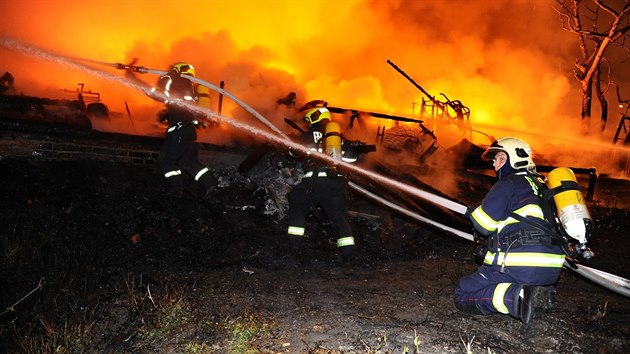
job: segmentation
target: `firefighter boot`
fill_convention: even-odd
[[[339,247],[338,249],[341,262],[343,265],[350,266],[354,265],[355,259],[355,246],[353,245],[349,245],[351,246],[347,246]]]
[[[291,235],[287,235],[287,239],[286,239],[289,246],[292,250],[292,252],[302,252],[305,245],[305,241],[304,236]]]
[[[478,304],[474,303],[462,303],[455,301],[455,307],[462,312],[470,314],[477,315],[479,314],[482,315],[486,314],[482,308]]]
[[[206,171],[198,180],[199,184],[204,188],[204,194],[201,198],[207,201],[212,199],[217,190],[218,180],[210,171]]]
[[[168,197],[179,198],[183,196],[184,186],[184,176],[180,174],[181,175],[175,175],[167,178],[168,186],[166,190],[163,194],[163,196]]]
[[[526,335],[532,327],[535,319],[540,316],[545,306],[545,287],[539,286],[523,286],[519,295],[519,316],[522,322],[521,332]]]
[[[559,306],[555,296],[556,295],[556,291],[554,286],[547,286],[544,288],[545,290],[546,299],[545,304],[547,313],[550,313],[557,312],[559,308]]]

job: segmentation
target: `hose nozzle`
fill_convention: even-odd
[[[587,260],[591,259],[594,255],[594,253],[589,249],[587,248],[586,247],[582,253],[582,257],[586,260]]]
[[[141,73],[147,73],[148,71],[149,70],[145,67],[129,65],[121,64],[122,63],[117,63],[116,65],[115,63],[115,68],[121,70],[131,71]]]

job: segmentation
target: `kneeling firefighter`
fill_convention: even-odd
[[[492,160],[498,179],[478,207],[469,209],[467,213],[476,231],[488,241],[483,263],[475,273],[459,279],[455,292],[455,306],[463,312],[486,315],[500,313],[509,315],[522,321],[522,331],[527,332],[536,316],[546,305],[548,310],[556,310],[554,285],[558,280],[564,263],[566,239],[558,232],[553,212],[544,191],[549,192],[541,177],[537,174],[530,146],[522,140],[510,136],[496,140],[482,155],[482,160]]]
[[[313,159],[307,159],[304,163],[304,174],[301,183],[295,186],[288,196],[289,205],[288,216],[288,234],[289,242],[295,246],[299,247],[303,246],[305,234],[305,224],[306,218],[315,208],[320,207],[324,212],[337,239],[337,246],[341,257],[344,262],[351,262],[354,256],[355,240],[347,218],[346,181],[344,174],[320,161]],[[309,123],[309,130],[298,137],[298,142],[312,150],[326,153],[334,158],[350,163],[357,162],[357,155],[349,144],[344,144],[338,123],[332,121],[330,111],[325,107],[316,107],[308,110],[303,118]]]
[[[157,87],[167,98],[165,102],[167,108],[157,117],[161,123],[168,123],[165,139],[158,157],[158,163],[168,183],[167,196],[182,196],[184,189],[184,173],[188,174],[203,187],[206,194],[214,188],[218,181],[210,172],[208,168],[199,162],[196,142],[197,136],[196,129],[204,124],[199,115],[181,106],[181,102],[197,104],[199,98],[196,87],[191,81],[182,75],[195,76],[195,68],[187,63],[175,63],[167,73],[159,78]]]

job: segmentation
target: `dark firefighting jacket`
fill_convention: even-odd
[[[162,91],[166,97],[165,103],[167,107],[165,114],[159,119],[163,122],[168,121],[169,126],[168,133],[187,125],[198,125],[197,115],[184,107],[177,103],[186,102],[195,104],[198,100],[194,84],[189,80],[178,73],[173,71],[169,71],[164,75],[160,77],[157,84],[158,90]]]
[[[562,268],[564,261],[564,254],[559,246],[555,242],[551,228],[545,221],[536,177],[525,172],[516,172],[497,181],[477,208],[471,214],[471,219],[476,230],[483,235],[490,238],[489,246],[483,264],[505,267],[525,267]],[[529,220],[519,221],[521,216]]]

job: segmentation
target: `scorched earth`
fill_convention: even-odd
[[[560,312],[546,315],[540,322],[542,330],[525,337],[519,333],[520,321],[504,316],[473,316],[458,312],[453,305],[453,289],[458,278],[474,271],[473,244],[401,216],[351,193],[351,222],[358,241],[359,257],[352,267],[337,264],[334,238],[322,222],[311,216],[308,226],[309,246],[298,252],[285,244],[286,222],[276,213],[269,213],[270,190],[230,165],[211,166],[223,183],[211,203],[192,197],[176,200],[161,198],[162,180],[156,166],[96,161],[34,161],[6,158],[0,160],[1,225],[0,302],[5,310],[0,317],[0,344],[4,352],[109,353],[526,353],[623,353],[630,349],[630,300],[565,270],[557,287]],[[630,216],[626,209],[605,208],[594,202],[589,207],[597,228],[591,246],[597,255],[587,265],[629,278],[628,263]]]

